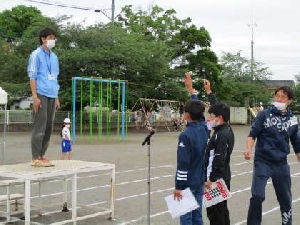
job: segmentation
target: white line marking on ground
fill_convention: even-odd
[[[243,189],[242,189],[231,192],[231,196],[232,195],[243,192],[250,190],[251,190],[251,186]],[[126,222],[120,224],[124,225],[129,224],[135,222],[137,222],[141,220],[147,216],[144,216],[146,215],[142,216],[137,219],[136,219]],[[171,190],[175,189],[173,188],[168,188],[170,189],[160,190],[159,191],[159,192]],[[250,172],[243,172],[244,175],[245,174],[252,173],[252,171],[248,171]],[[244,220],[242,221],[237,224],[234,225],[236,225],[245,223],[244,222]],[[271,183],[271,181],[269,181],[268,183],[267,181],[267,185]],[[127,199],[125,198],[121,198],[123,199],[118,199],[120,200]],[[145,195],[148,193],[144,193],[141,195]],[[154,214],[156,215],[160,215],[160,213],[156,213],[158,214]],[[161,215],[165,214],[163,211]],[[154,193],[156,192],[151,192],[151,194]],[[242,173],[240,174],[241,176],[242,174]],[[94,203],[93,203],[94,205],[96,204]],[[168,212],[167,210],[166,212]]]
[[[107,185],[95,186],[82,189],[79,189],[78,192],[87,191],[96,190],[94,189],[103,188],[109,188],[110,186],[110,184],[105,184]],[[148,180],[146,179],[138,179],[140,180],[128,181],[127,181],[115,184],[115,186],[120,186],[129,184],[134,183],[145,182]],[[155,180],[167,178],[172,177],[174,177],[174,174],[169,174],[171,175],[166,175],[158,177],[151,177],[151,180]],[[51,194],[41,195],[42,199],[43,198],[51,196],[55,196],[64,194],[64,192],[56,192]],[[242,172],[238,174],[232,175],[232,177],[239,176],[251,173],[253,172],[251,171],[247,172]],[[33,199],[38,198],[40,197],[38,195],[30,197]],[[70,191],[67,192],[70,193]]]
[[[121,223],[118,225],[125,225],[130,224],[141,221],[147,218],[146,216],[142,216],[138,218],[133,220]],[[163,215],[169,213],[169,211],[165,211],[163,212],[158,213],[151,215],[150,214],[150,218],[152,218]]]
[[[296,173],[290,176],[293,177],[298,177],[300,174],[300,172]]]
[[[105,184],[107,185],[95,186],[91,187],[82,189],[80,189],[76,192],[88,191],[100,188],[110,188],[110,184]],[[145,182],[148,180],[146,179],[138,179],[140,180],[128,181],[115,184],[115,186],[120,186],[130,184],[132,183]],[[150,181],[151,180],[156,180],[170,177],[174,177],[174,174],[170,175],[166,175],[158,177],[151,177]],[[42,198],[46,197],[51,196],[61,195],[65,193],[63,192],[56,192],[51,194],[41,195]],[[30,197],[33,199],[36,198],[40,198],[39,197],[38,195]],[[72,191],[68,191],[69,194]]]
[[[275,207],[267,211],[263,212],[262,211],[262,216],[264,216],[275,211],[279,210],[281,208],[278,206],[276,207]],[[239,225],[243,224],[247,222],[247,220],[243,220],[243,221],[238,222],[233,225]],[[300,198],[293,200],[292,203],[296,203],[296,202],[300,201]]]
[[[246,162],[237,163],[232,165],[233,166],[238,166],[250,163],[246,161]]]
[[[244,155],[242,154],[240,155],[236,155],[238,156],[234,155],[230,157],[231,159],[234,158],[244,158]]]
[[[231,178],[236,177],[234,176],[239,176],[247,174],[252,174],[252,171],[247,171],[245,172],[241,172],[237,174],[232,175]]]

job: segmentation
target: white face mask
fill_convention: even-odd
[[[272,104],[279,110],[283,110],[286,109],[286,103],[278,102],[274,101]]]
[[[70,124],[68,124],[64,126],[68,127],[66,128],[70,128]]]
[[[217,123],[215,118],[214,120],[211,120],[210,123],[211,127],[213,128],[218,126],[219,125],[218,121]]]
[[[55,47],[55,40],[47,40],[46,43],[47,48],[50,50],[54,47]]]

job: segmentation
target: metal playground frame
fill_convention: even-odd
[[[76,116],[77,88],[77,84],[79,81],[80,105],[80,135],[82,138],[83,132],[83,93],[88,91],[88,90],[83,90],[83,82],[89,82],[89,131],[91,142],[93,139],[93,117],[94,109],[96,110],[97,120],[98,138],[101,142],[103,135],[103,128],[105,131],[105,136],[110,138],[112,130],[112,96],[113,92],[112,88],[112,84],[117,84],[117,120],[116,124],[117,134],[118,138],[120,135],[120,129],[121,131],[121,139],[125,141],[125,135],[127,132],[126,107],[126,100],[127,102],[126,93],[126,81],[122,80],[102,79],[102,77],[97,78],[91,77],[73,77],[72,80],[72,128],[72,132],[71,134],[72,138],[72,142],[75,143],[76,137]],[[103,115],[106,116],[106,127],[103,126]],[[97,100],[94,100],[94,93],[97,93],[98,90],[98,96]],[[93,107],[97,101],[98,107]],[[106,110],[106,115],[102,114]],[[96,83],[98,84],[98,88],[96,87]],[[104,96],[104,92],[106,92],[106,96]]]

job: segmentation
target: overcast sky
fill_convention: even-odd
[[[254,58],[268,66],[273,74],[272,79],[294,79],[294,75],[300,74],[300,27],[298,24],[300,20],[300,1],[294,0],[187,0],[115,0],[116,9],[115,12],[116,16],[120,11],[122,6],[130,4],[136,9],[140,8],[147,9],[151,5],[156,4],[165,9],[175,8],[178,18],[183,19],[187,17],[191,17],[194,24],[198,26],[204,26],[210,33],[212,40],[212,49],[220,56],[222,51],[235,53],[241,49],[242,56],[250,59],[251,55],[251,27],[247,26],[253,23],[258,26],[254,26]],[[107,22],[107,18],[100,13],[95,13],[92,11],[79,10],[54,6],[31,2],[28,0],[12,0],[8,1],[0,0],[0,11],[22,4],[39,8],[44,15],[53,17],[64,14],[74,16],[72,21],[79,22],[84,21],[88,25],[101,21]],[[61,3],[94,9],[110,9],[112,0],[33,0],[39,2]],[[112,13],[108,10],[106,14]]]

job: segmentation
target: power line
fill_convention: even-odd
[[[112,16],[114,16],[114,0],[113,1],[112,7],[111,9],[105,8],[101,9],[88,7],[84,7],[73,5],[63,3],[59,2],[55,2],[43,0],[23,0],[25,1],[40,4],[51,6],[54,6],[63,8],[67,8],[79,10],[88,11],[93,11],[98,13],[99,12],[101,13],[109,19],[112,20],[112,17],[108,16],[106,12],[108,10],[112,10]]]
[[[24,1],[31,2],[41,4],[60,7],[66,8],[70,8],[82,10],[94,10],[91,8],[85,7],[81,7],[73,5],[68,5],[63,3],[55,2],[46,1],[30,0],[26,0]]]

